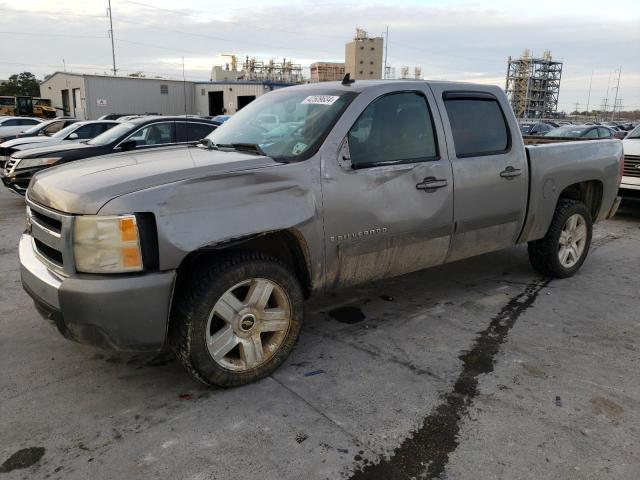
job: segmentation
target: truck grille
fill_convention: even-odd
[[[631,177],[640,177],[640,155],[624,155],[624,166],[623,175]]]
[[[71,235],[73,220],[73,216],[63,214],[49,209],[35,203],[27,198],[27,214],[35,250],[41,258],[51,269],[63,274],[73,274],[73,255]]]

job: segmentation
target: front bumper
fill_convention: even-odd
[[[40,258],[33,245],[33,237],[24,233],[19,244],[19,252],[22,283],[25,290],[33,299],[40,314],[56,325],[62,334],[69,339],[103,348],[127,351],[156,351],[161,349],[165,343],[175,275],[175,271],[128,275],[96,275],[82,274],[66,277],[50,270]]]

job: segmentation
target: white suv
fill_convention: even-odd
[[[622,180],[620,187],[623,190],[635,190],[640,195],[640,124],[631,131],[623,141],[624,157],[624,170]]]

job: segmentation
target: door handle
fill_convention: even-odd
[[[443,179],[438,179],[434,177],[427,177],[421,182],[416,185],[416,189],[421,190],[428,192],[432,192],[437,189],[446,187],[448,184],[447,180]]]
[[[501,173],[500,171],[500,176],[504,178],[511,179],[517,176],[521,175],[522,171],[511,166],[507,166]]]

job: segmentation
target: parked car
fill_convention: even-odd
[[[563,126],[550,130],[543,135],[546,136],[560,138],[569,138],[573,139],[582,138],[588,139],[605,138],[610,138],[614,137],[613,131],[609,128],[605,126],[595,125],[569,125],[567,126]]]
[[[520,130],[523,135],[542,135],[547,132],[553,129],[555,127],[549,123],[543,122],[524,122],[520,124]]]
[[[216,123],[220,125],[231,118],[231,115],[217,115],[212,118],[212,120]]]
[[[624,156],[624,170],[622,180],[620,187],[622,195],[629,196],[640,196],[640,125],[626,135],[628,136],[623,140]]]
[[[68,143],[85,141],[89,140],[119,124],[117,121],[84,121],[82,122],[75,122],[63,129],[59,131],[50,137],[44,135],[32,137],[23,137],[7,141],[0,144],[0,148],[6,160],[16,152],[31,149]]]
[[[118,113],[109,113],[111,114],[106,114],[98,118],[98,120],[116,120],[120,118],[126,116],[130,116],[134,114],[126,113],[122,114]]]
[[[0,138],[18,133],[43,122],[41,119],[33,117],[0,116]]]
[[[32,126],[33,127],[23,127],[23,130],[12,134],[0,135],[0,143],[17,138],[28,137],[33,137],[41,135],[51,136],[72,123],[79,121],[76,119],[67,117],[63,117],[52,120],[45,121]]]
[[[619,126],[607,126],[612,130],[613,134],[616,138],[623,139],[626,137],[627,133],[628,132]]]
[[[592,223],[611,217],[617,208],[622,156],[621,141],[573,142],[525,147],[505,92],[500,87],[460,83],[413,81],[346,81],[326,82],[283,88],[262,95],[233,116],[198,146],[123,153],[60,166],[36,174],[27,191],[28,229],[19,242],[22,283],[44,317],[52,320],[66,337],[107,348],[154,351],[170,344],[189,371],[200,381],[229,387],[249,383],[270,374],[285,360],[295,344],[303,322],[303,300],[312,293],[394,276],[527,242],[531,264],[545,276],[570,277],[578,271],[587,256],[592,236]],[[258,124],[257,119],[276,114],[278,123]]]
[[[119,124],[85,143],[75,143],[35,148],[13,153],[5,163],[2,179],[5,186],[17,193],[24,194],[33,174],[51,166],[99,155],[104,155],[123,151],[140,150],[178,144],[194,143],[205,137],[217,126],[210,120],[179,117],[152,117],[146,116],[125,123],[115,122]]]

